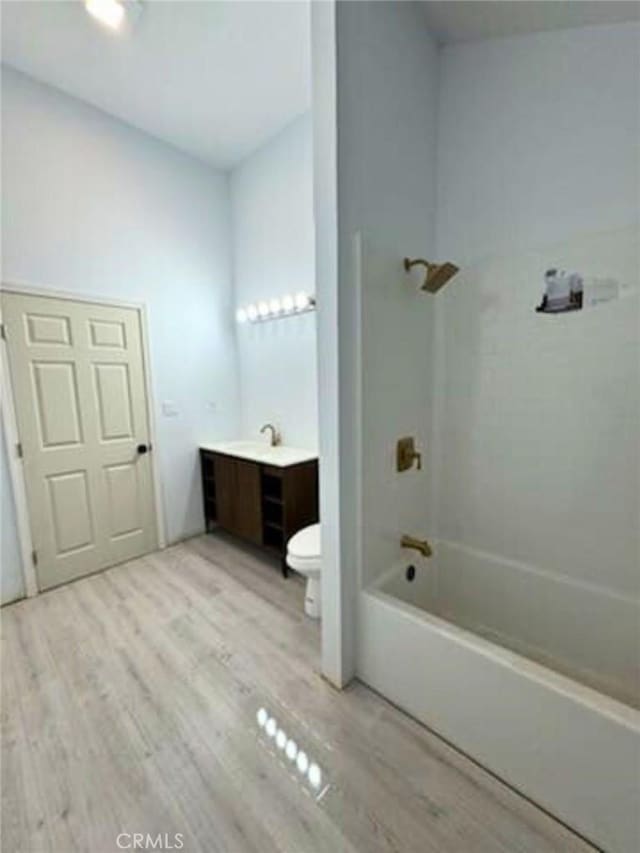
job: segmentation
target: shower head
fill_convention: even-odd
[[[441,264],[428,264],[426,279],[422,287],[422,289],[434,294],[449,281],[459,270],[457,266],[450,262],[445,262]]]
[[[408,272],[417,265],[426,267],[426,273],[425,280],[421,289],[430,293],[435,293],[443,287],[459,270],[457,266],[450,262],[445,262],[441,264],[432,263],[422,259],[414,259],[404,258],[404,268]]]

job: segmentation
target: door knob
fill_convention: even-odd
[[[144,444],[139,444],[137,447],[137,452],[139,455],[143,455],[147,453],[150,448],[148,445],[143,443]]]

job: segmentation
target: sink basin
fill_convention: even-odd
[[[202,445],[201,448],[208,451],[232,456],[278,467],[285,467],[317,459],[317,453],[302,449],[281,445],[273,447],[266,443],[254,441],[229,441]]]

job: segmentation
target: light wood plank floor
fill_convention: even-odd
[[[336,692],[319,675],[319,630],[302,612],[303,586],[298,578],[285,579],[261,558],[217,536],[199,538],[2,609],[2,852],[115,853],[118,833],[182,834],[185,851],[328,853],[336,851],[424,853],[530,853],[588,851],[592,848],[361,684]],[[256,710],[264,705],[320,765],[330,786],[319,802],[255,723]]]

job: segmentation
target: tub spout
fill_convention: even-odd
[[[418,551],[423,556],[427,558],[431,556],[432,550],[427,540],[418,539],[408,535],[403,535],[401,539],[401,547],[411,549]]]

